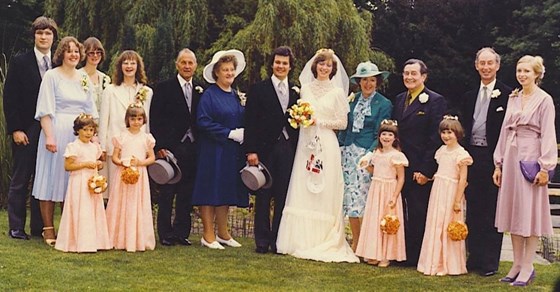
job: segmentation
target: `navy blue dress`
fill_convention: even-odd
[[[239,172],[245,165],[245,157],[241,150],[241,144],[228,138],[229,132],[233,129],[244,127],[244,109],[236,92],[225,92],[216,85],[212,85],[202,94],[197,110],[197,127],[198,131],[197,142],[199,153],[192,202],[194,206],[221,206],[226,205],[242,207],[247,207],[249,195],[240,178]]]

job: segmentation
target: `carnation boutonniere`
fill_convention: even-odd
[[[293,86],[292,89],[293,90],[299,95],[300,93],[300,88],[296,86]]]
[[[237,91],[241,106],[245,106],[246,104],[247,96],[246,98],[246,93],[239,91]]]
[[[148,90],[145,86],[142,86],[137,92],[135,97],[136,101],[142,103],[143,105],[147,98]]]
[[[201,86],[196,86],[195,89],[199,94],[202,94],[204,90]]]
[[[509,96],[510,98],[514,98],[518,96],[519,94],[519,88],[515,88],[510,94]]]
[[[497,98],[501,95],[501,91],[498,89],[494,89],[491,93],[491,98]]]
[[[104,89],[111,83],[111,79],[108,75],[104,75],[102,82],[102,89]]]
[[[427,95],[424,91],[424,93],[422,93],[418,96],[419,102],[423,104],[427,102],[429,98],[428,93]]]
[[[352,92],[347,98],[349,103],[352,103],[355,99],[355,94]]]
[[[86,93],[89,89],[88,76],[84,74],[83,73],[81,80],[81,86]]]

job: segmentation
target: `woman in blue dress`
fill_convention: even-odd
[[[390,73],[386,71],[379,71],[377,66],[369,61],[357,65],[356,73],[350,77],[351,82],[360,86],[360,92],[349,96],[350,110],[348,117],[348,125],[346,130],[339,132],[338,138],[342,154],[342,163],[344,179],[344,199],[343,204],[345,216],[348,216],[352,234],[352,250],[356,250],[360,234],[361,222],[366,204],[368,191],[371,181],[371,175],[364,169],[357,167],[359,159],[367,153],[373,151],[377,145],[378,130],[382,120],[390,118],[392,110],[392,103],[376,90]]]
[[[241,150],[241,143],[243,143],[244,125],[244,97],[240,97],[236,91],[231,88],[235,78],[245,69],[245,62],[243,53],[237,50],[228,50],[215,53],[210,63],[204,69],[203,75],[206,81],[214,84],[204,91],[197,109],[197,128],[198,132],[197,141],[199,152],[196,176],[193,193],[193,206],[199,206],[204,231],[201,241],[202,246],[214,249],[224,249],[223,245],[238,247],[242,246],[230,236],[227,226],[227,221],[229,206],[248,207],[248,192],[243,185],[239,173],[245,163],[245,157]],[[217,226],[218,233],[214,235],[214,220]]]
[[[83,45],[73,37],[65,37],[59,43],[53,57],[53,64],[57,68],[47,71],[44,76],[39,91],[35,118],[39,120],[42,128],[39,140],[34,181],[32,195],[40,201],[41,215],[44,223],[43,234],[44,241],[48,244],[54,246],[56,235],[53,222],[53,218],[55,202],[63,202],[65,195],[69,176],[64,167],[64,150],[67,144],[75,139],[73,132],[73,121],[81,113],[92,114],[94,118],[98,117],[92,94],[91,85],[86,74],[80,74],[76,67],[85,57]]]

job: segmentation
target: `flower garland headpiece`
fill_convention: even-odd
[[[396,120],[386,119],[385,119],[381,121],[381,125],[387,125],[398,126],[398,124]]]
[[[459,121],[458,117],[453,115],[444,115],[443,118],[443,120],[452,120]]]

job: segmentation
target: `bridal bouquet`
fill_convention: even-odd
[[[447,231],[449,236],[451,240],[456,241],[466,240],[468,234],[468,230],[467,226],[464,222],[460,221],[452,221],[448,226]]]
[[[290,116],[288,119],[290,126],[296,129],[299,127],[305,128],[314,124],[314,120],[312,116],[314,112],[312,106],[307,102],[303,101],[299,99],[296,104],[293,105],[287,110]]]
[[[107,186],[108,188],[107,178],[104,176],[100,175],[96,173],[96,174],[89,178],[88,183],[88,188],[90,192],[92,195],[96,194],[100,194],[107,190]]]

